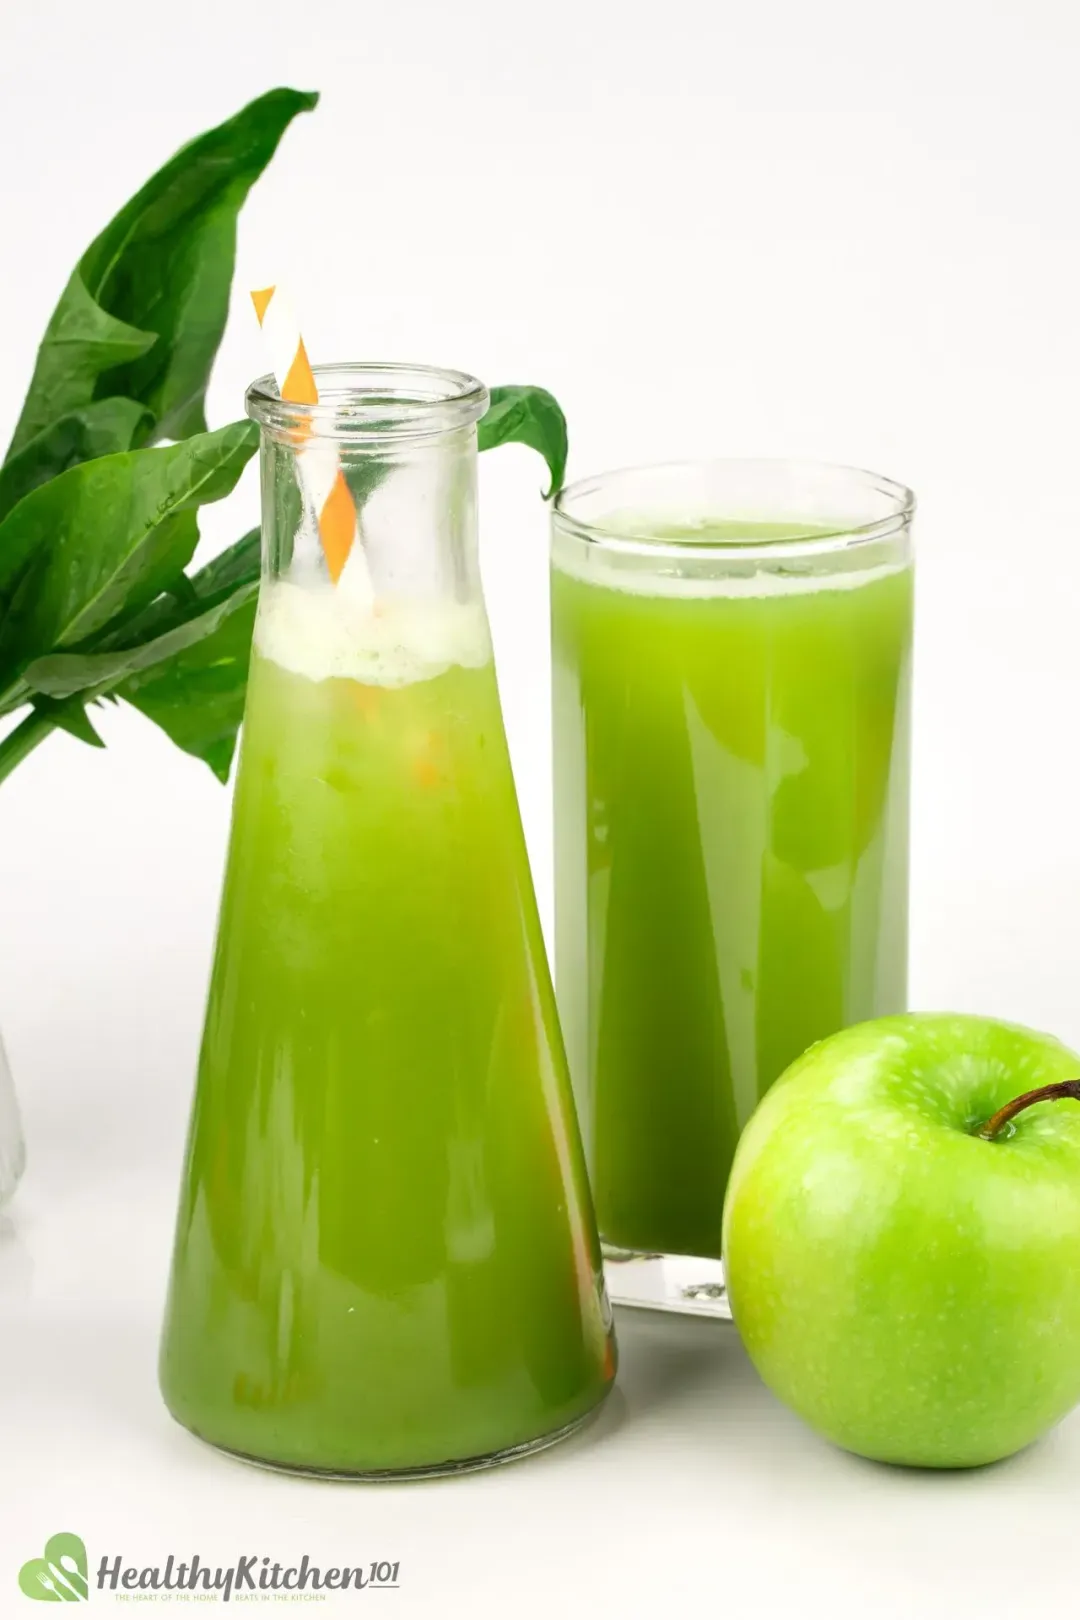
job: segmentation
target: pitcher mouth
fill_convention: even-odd
[[[467,373],[441,368],[392,362],[361,361],[312,366],[319,395],[318,403],[306,404],[282,399],[273,375],[257,378],[247,389],[245,404],[248,416],[269,432],[295,435],[297,431],[359,445],[426,439],[457,431],[478,421],[488,408],[489,396],[485,385]]]
[[[734,561],[755,558],[811,558],[880,542],[908,528],[915,510],[915,497],[909,487],[871,472],[848,466],[788,460],[720,458],[622,468],[575,482],[561,490],[554,503],[554,521],[560,530],[581,541],[616,552]],[[694,533],[692,519],[721,519],[734,530],[724,539]],[[764,519],[770,523],[768,539],[754,531]],[[685,537],[671,531],[680,521],[688,522]],[[740,521],[746,524],[745,536],[737,533]]]

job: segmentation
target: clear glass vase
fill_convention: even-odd
[[[4,1207],[15,1191],[25,1167],[25,1152],[21,1119],[11,1074],[2,1040],[0,1036],[0,1208]]]
[[[278,1468],[343,1476],[389,1477],[479,1466],[543,1446],[577,1426],[606,1395],[614,1374],[614,1348],[599,1247],[505,739],[477,561],[476,426],[487,392],[467,376],[391,367],[317,368],[318,406],[287,405],[265,381],[249,392],[248,409],[262,427],[264,571],[217,944],[181,1198],[161,1366],[163,1392],[174,1417],[218,1447]]]

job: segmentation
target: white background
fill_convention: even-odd
[[[177,145],[276,82],[323,90],[322,106],[295,125],[243,215],[235,309],[209,399],[213,426],[238,415],[243,384],[263,365],[243,288],[285,274],[292,283],[315,359],[394,358],[463,366],[491,382],[542,381],[560,396],[572,425],[571,476],[641,459],[704,454],[787,454],[859,463],[912,484],[920,497],[912,985],[915,1005],[983,1010],[1045,1027],[1080,1045],[1078,770],[1080,511],[1076,467],[1080,420],[1080,16],[1068,0],[664,0],[347,0],[0,0],[0,439],[13,426],[41,330],[74,260],[112,213]],[[377,1490],[280,1482],[207,1454],[169,1423],[155,1393],[154,1354],[175,1191],[227,827],[228,794],[136,714],[108,712],[104,754],[57,735],[0,789],[0,1017],[24,1102],[32,1164],[0,1243],[0,1614],[23,1613],[14,1571],[60,1527],[140,1564],[175,1550],[225,1560],[246,1549],[333,1561],[401,1558],[402,1591],[324,1605],[346,1616],[367,1602],[406,1615],[724,1613],[1007,1617],[1074,1605],[1080,1417],[1016,1462],[972,1476],[918,1476],[864,1466],[819,1444],[762,1391],[732,1335],[705,1323],[624,1322],[622,1386],[598,1428],[548,1458],[458,1483]],[[545,545],[539,463],[511,448],[482,460],[484,566],[513,752],[544,916],[550,887]],[[207,525],[211,545],[239,535],[255,518],[252,476]]]

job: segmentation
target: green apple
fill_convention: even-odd
[[[748,1353],[767,1385],[811,1426],[835,1443],[868,1458],[923,1467],[970,1467],[1006,1457],[1035,1440],[1080,1400],[1080,1058],[1051,1037],[980,1017],[912,1014],[855,1026],[809,1049],[766,1094],[739,1141],[725,1205],[723,1247],[731,1309]]]

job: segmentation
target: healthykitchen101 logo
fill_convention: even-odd
[[[35,1600],[54,1602],[85,1600],[88,1596],[88,1564],[86,1548],[81,1538],[69,1532],[62,1532],[51,1537],[46,1544],[43,1556],[30,1559],[23,1565],[19,1575],[19,1586],[25,1595]]]
[[[114,1592],[121,1596],[200,1598],[204,1600],[217,1596],[221,1601],[306,1599],[319,1601],[326,1592],[398,1589],[400,1564],[382,1560],[365,1566],[319,1567],[305,1553],[299,1565],[286,1566],[255,1554],[238,1558],[231,1566],[206,1566],[197,1556],[179,1561],[171,1553],[164,1564],[144,1567],[125,1565],[119,1556],[101,1558],[94,1581],[95,1590]],[[52,1536],[45,1546],[43,1556],[29,1559],[18,1573],[21,1592],[35,1601],[70,1602],[88,1600],[91,1588],[86,1547],[81,1538],[67,1531]]]

